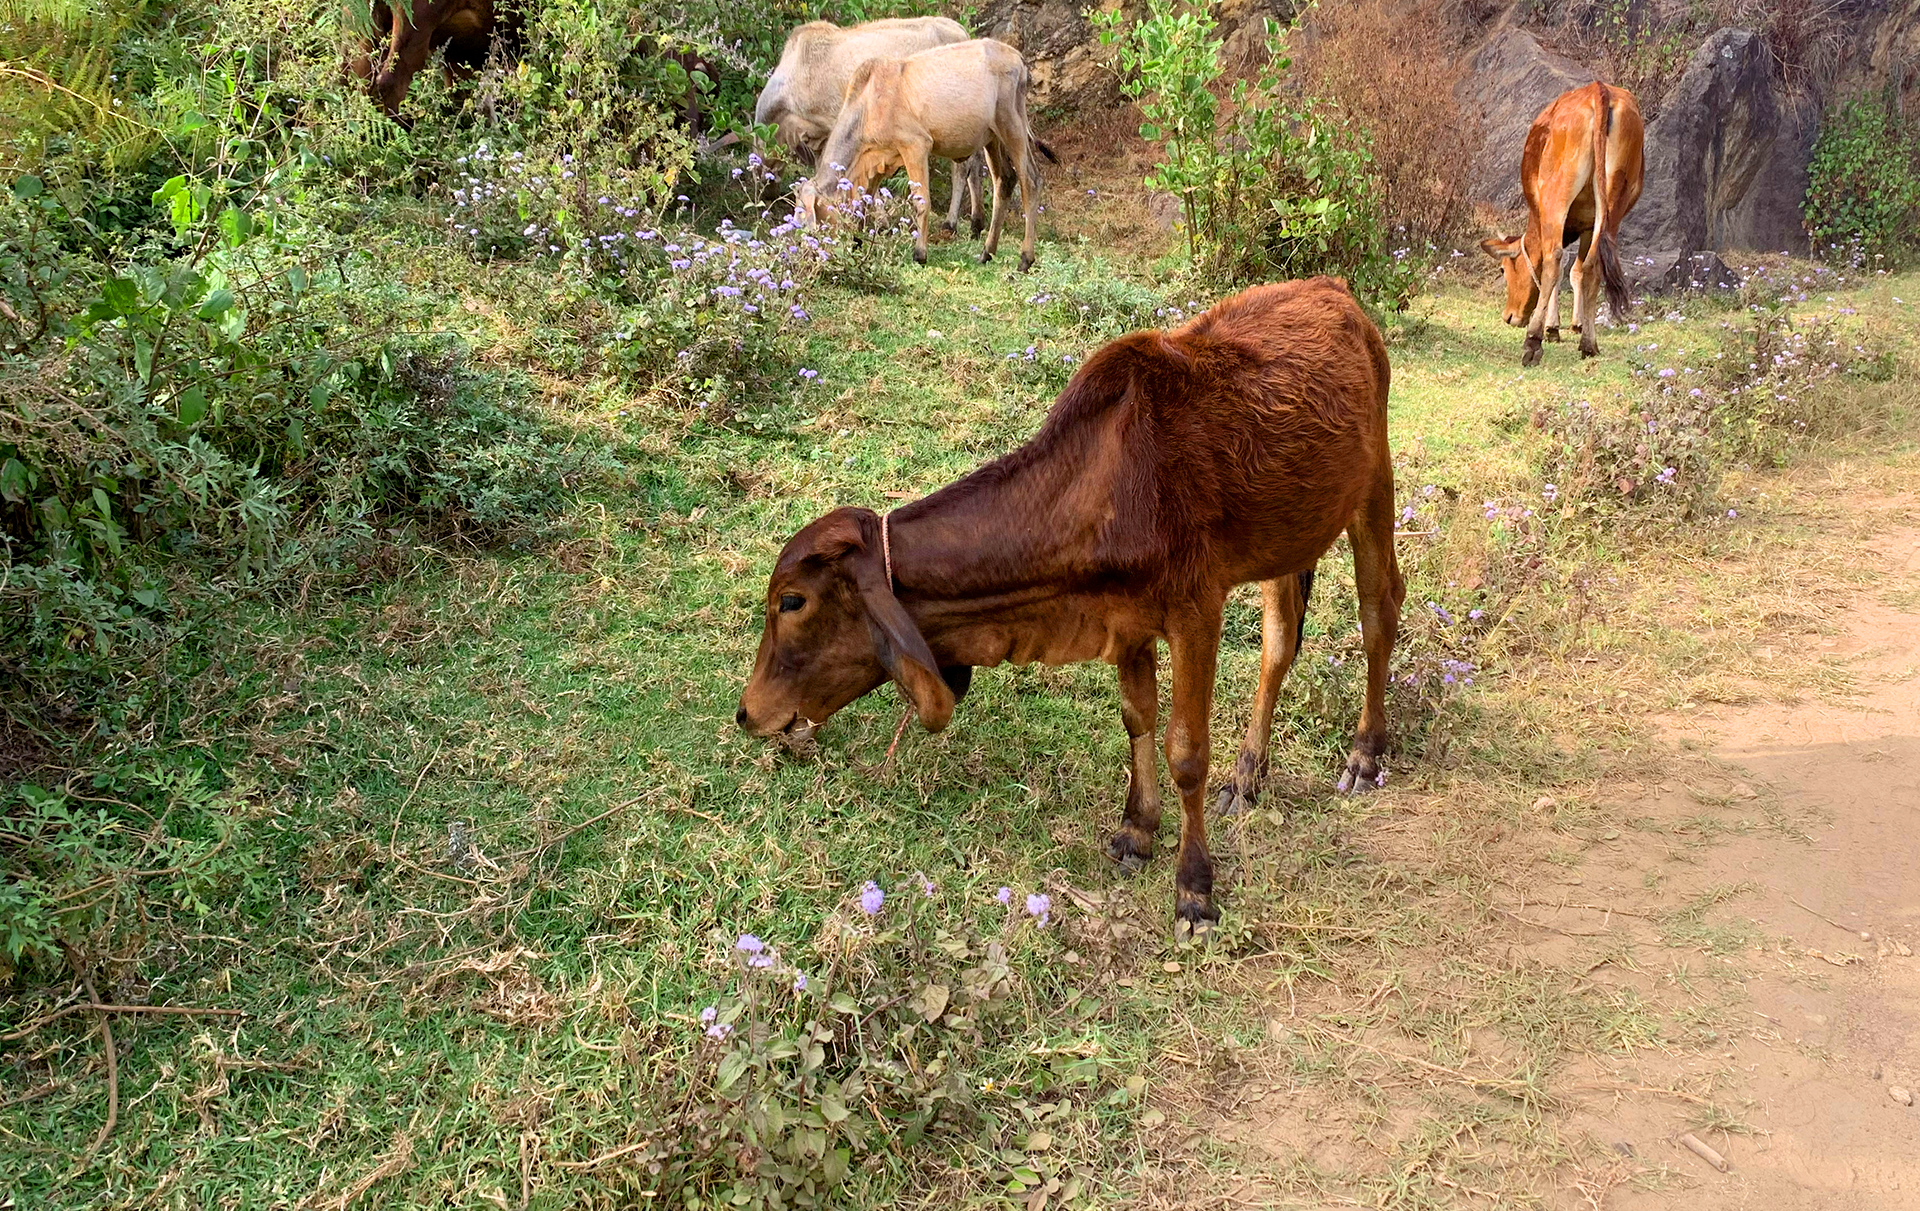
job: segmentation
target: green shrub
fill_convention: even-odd
[[[447,337],[407,337],[417,324],[401,291],[372,285],[366,262],[297,217],[291,163],[274,194],[228,190],[229,182],[175,175],[152,196],[167,220],[111,264],[69,251],[87,224],[36,177],[21,177],[0,200],[0,226],[11,234],[0,271],[7,351],[0,372],[0,504],[6,535],[0,594],[0,665],[40,695],[60,695],[101,681],[194,610],[196,599],[352,570],[384,531],[407,524],[484,543],[538,533],[571,485],[612,465],[605,452],[551,431],[513,400],[514,380],[466,373],[459,344]]]
[[[1390,251],[1378,180],[1373,172],[1366,136],[1323,100],[1298,95],[1287,87],[1286,33],[1269,22],[1266,48],[1269,61],[1256,82],[1237,81],[1230,93],[1232,117],[1223,122],[1214,89],[1221,75],[1221,44],[1214,19],[1202,8],[1176,13],[1174,0],[1151,0],[1147,15],[1129,27],[1118,10],[1094,14],[1102,42],[1118,45],[1126,92],[1143,111],[1142,137],[1161,142],[1165,153],[1146,183],[1180,199],[1189,261],[1203,278],[1228,285],[1327,273],[1346,277],[1358,297],[1383,310],[1403,308],[1419,279],[1421,264],[1404,249]]]
[[[1849,98],[1826,117],[1809,163],[1809,187],[1803,207],[1806,228],[1817,252],[1844,257],[1854,253],[1899,259],[1920,250],[1920,130],[1902,119],[1891,94]]]

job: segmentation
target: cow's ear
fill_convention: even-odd
[[[883,575],[865,578],[874,582],[862,585],[861,595],[873,636],[876,653],[884,668],[910,699],[923,726],[930,732],[939,732],[950,722],[957,697],[935,660],[925,640],[903,606],[885,584]]]
[[[869,542],[864,550],[849,552],[848,557],[873,638],[876,655],[885,669],[912,702],[923,726],[930,732],[939,732],[950,722],[957,696],[908,612],[892,592],[876,542]],[[878,531],[879,520],[871,514],[873,530]]]
[[[1484,239],[1479,246],[1489,255],[1498,258],[1512,258],[1518,255],[1518,249],[1510,237]]]

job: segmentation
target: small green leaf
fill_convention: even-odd
[[[849,1117],[850,1111],[840,1099],[829,1093],[820,1098],[819,1109],[822,1116],[828,1123],[839,1123]]]
[[[209,322],[217,319],[234,305],[235,297],[231,289],[223,287],[211,291],[196,313],[200,320]]]
[[[224,238],[229,247],[237,247],[251,235],[254,228],[252,219],[245,211],[230,206],[220,215],[219,224]]]
[[[194,385],[179,396],[176,407],[178,419],[182,424],[194,425],[204,418],[207,412],[207,397],[203,388]]]
[[[129,315],[134,313],[138,304],[138,288],[131,280],[124,278],[116,278],[104,284],[102,292],[104,304],[116,315]]]
[[[150,381],[154,351],[152,340],[143,333],[135,333],[133,337],[135,369],[142,383]]]
[[[44,187],[41,178],[31,174],[25,174],[15,179],[13,186],[13,191],[17,197],[24,200],[39,196],[42,192]]]
[[[15,503],[24,503],[24,497],[30,486],[30,478],[27,469],[17,458],[7,458],[0,466],[0,498]]]

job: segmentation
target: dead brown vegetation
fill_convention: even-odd
[[[1477,119],[1457,101],[1454,90],[1462,69],[1458,49],[1460,23],[1449,4],[1427,0],[1409,5],[1395,0],[1355,0],[1351,3],[1315,9],[1298,63],[1310,91],[1333,99],[1369,131],[1375,165],[1385,186],[1386,217],[1391,226],[1404,228],[1411,239],[1441,243],[1468,233],[1474,218],[1460,167],[1478,151],[1482,137]]]

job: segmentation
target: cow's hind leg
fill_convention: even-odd
[[[1580,333],[1579,349],[1582,357],[1592,357],[1598,354],[1597,336],[1595,332],[1599,298],[1603,287],[1601,263],[1596,251],[1576,262],[1574,269],[1574,289],[1576,320]]]
[[[1272,723],[1281,686],[1298,652],[1304,629],[1305,607],[1315,573],[1311,570],[1261,583],[1263,623],[1262,666],[1251,719],[1230,780],[1219,791],[1218,810],[1231,815],[1252,806],[1267,772]]]
[[[957,227],[964,190],[964,170],[962,161],[954,161],[952,165],[952,185],[948,212],[943,224],[945,231],[952,234],[957,232]]]
[[[1002,227],[1014,184],[1015,166],[1003,148],[995,141],[988,145],[987,156],[992,182],[993,203],[991,220],[979,260],[983,263],[989,262],[996,253]]]
[[[1367,659],[1367,685],[1365,701],[1347,766],[1339,781],[1339,790],[1352,791],[1384,783],[1384,769],[1380,762],[1388,744],[1384,701],[1391,653],[1396,640],[1405,589],[1394,550],[1394,507],[1391,474],[1383,474],[1373,494],[1364,502],[1349,525],[1348,533],[1353,552],[1363,643]]]
[[[1130,781],[1122,825],[1107,845],[1110,858],[1131,871],[1139,871],[1152,856],[1162,812],[1157,779],[1157,759],[1155,753],[1158,703],[1154,641],[1150,638],[1122,653],[1116,661],[1121,693],[1122,714],[1130,744]]]

